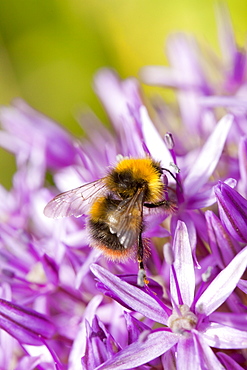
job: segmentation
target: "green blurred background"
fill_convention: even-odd
[[[17,96],[24,98],[30,105],[58,121],[76,135],[81,135],[81,130],[74,117],[79,108],[88,106],[96,112],[102,120],[106,119],[102,108],[92,89],[93,76],[98,67],[109,66],[115,68],[123,78],[130,76],[138,76],[138,70],[145,65],[166,63],[164,52],[165,39],[169,33],[176,31],[193,32],[198,39],[209,44],[219,53],[215,14],[215,0],[174,0],[170,1],[160,0],[56,0],[0,0],[0,104],[8,104]],[[230,12],[237,40],[240,45],[245,44],[247,4],[247,0],[227,0],[227,4]],[[14,172],[14,160],[1,149],[0,154],[0,182],[10,188],[11,180],[10,174]]]

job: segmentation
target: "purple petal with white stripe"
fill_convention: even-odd
[[[95,276],[105,285],[115,293],[121,300],[135,311],[139,312],[146,317],[158,322],[162,323],[166,326],[168,316],[166,312],[160,306],[155,299],[140,289],[129,284],[119,278],[115,276],[105,269],[98,265],[94,264],[90,267]]]
[[[198,191],[207,181],[210,176],[211,176],[217,165],[226,141],[227,136],[232,124],[233,119],[233,115],[225,115],[219,122],[198,155],[193,166],[185,179],[183,184],[185,193],[189,198],[198,192]]]
[[[247,246],[242,251],[238,253],[225,269],[220,272],[207,288],[202,294],[199,298],[196,304],[196,311],[203,314],[208,315],[218,308],[229,296],[235,288],[239,281],[246,268],[247,264]]]
[[[164,353],[174,346],[179,340],[179,336],[168,331],[161,330],[148,334],[147,332],[146,338],[142,339],[140,338],[138,342],[133,343],[119,352],[110,360],[100,366],[96,370],[122,370],[133,369],[136,367],[151,361]]]
[[[175,269],[179,286],[180,291],[183,303],[190,307],[194,299],[195,279],[194,267],[189,239],[189,238],[186,226],[182,221],[178,221],[176,230],[174,238],[174,243],[173,247],[174,251],[174,261],[173,265]],[[171,294],[176,304],[180,304],[177,290],[176,285],[172,271],[171,270],[170,279],[170,284]]]

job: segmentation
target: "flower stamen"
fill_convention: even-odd
[[[172,315],[168,318],[168,325],[173,332],[179,334],[183,334],[188,331],[190,331],[195,328],[198,320],[196,315],[192,312],[190,310],[189,306],[185,304],[181,305],[178,305],[180,306],[174,308],[173,311]]]

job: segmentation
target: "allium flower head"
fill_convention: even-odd
[[[98,369],[131,369],[135,366],[139,366],[148,362],[172,349],[176,345],[177,349],[176,368],[182,369],[188,357],[190,362],[187,367],[192,369],[197,368],[223,368],[219,361],[210,348],[246,348],[247,332],[221,323],[220,313],[215,321],[211,315],[224,301],[231,294],[247,266],[247,247],[238,254],[224,270],[213,279],[207,288],[203,291],[203,280],[201,284],[201,292],[194,297],[195,281],[195,274],[186,225],[179,221],[174,242],[174,262],[171,267],[170,272],[171,276],[170,291],[173,309],[168,317],[169,308],[157,297],[150,296],[149,288],[144,293],[135,287],[130,287],[124,282],[99,266],[93,264],[92,269],[95,275],[126,304],[133,310],[139,312],[149,319],[167,325],[167,328],[163,328],[146,331],[146,335],[143,341],[139,339],[115,355]],[[242,315],[242,326],[247,316]],[[137,352],[143,355],[136,357]],[[136,296],[135,301],[130,297]],[[224,323],[224,313],[222,317]]]
[[[246,293],[247,237],[246,230],[247,208],[247,184],[246,55],[236,44],[228,13],[223,6],[218,11],[219,36],[223,59],[214,63],[202,54],[195,38],[181,33],[171,35],[167,41],[167,52],[170,65],[161,67],[143,67],[140,76],[145,83],[172,88],[176,91],[176,109],[161,99],[151,100],[145,105],[140,83],[134,77],[122,81],[114,70],[100,69],[94,78],[94,88],[108,115],[113,128],[109,130],[91,113],[80,117],[87,136],[83,139],[75,139],[59,125],[18,99],[11,107],[0,107],[0,145],[16,157],[16,171],[10,191],[0,186],[0,344],[0,368],[8,370],[35,369],[79,370],[176,369],[244,369],[247,365]],[[141,287],[137,280],[138,264],[136,253],[127,261],[111,261],[91,245],[92,236],[88,227],[88,217],[81,202],[91,199],[76,190],[75,204],[66,203],[66,214],[76,215],[58,220],[46,218],[43,213],[44,206],[57,194],[91,183],[91,192],[98,180],[105,177],[121,158],[148,158],[160,162],[161,204],[145,203],[133,213],[129,212],[129,220],[141,215],[143,222],[138,230],[139,242],[144,245],[143,268],[148,275]],[[101,202],[110,201],[110,213],[107,220],[116,220],[115,212],[128,203],[131,197],[121,200],[121,192],[115,193],[108,190],[102,195]],[[130,223],[126,224],[117,237],[125,235]],[[107,227],[108,235],[117,234],[114,229]],[[217,81],[212,78],[216,69],[219,77]],[[76,203],[79,212],[71,212]]]

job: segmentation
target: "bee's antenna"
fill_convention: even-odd
[[[183,189],[181,184],[177,177],[169,170],[166,168],[160,168],[164,171],[167,171],[172,177],[176,182],[179,187],[181,191],[182,193],[183,191]],[[178,170],[178,174],[180,172],[179,168]]]
[[[164,171],[167,171],[174,179],[177,183],[177,181],[176,176],[169,170],[165,168],[160,168]]]

